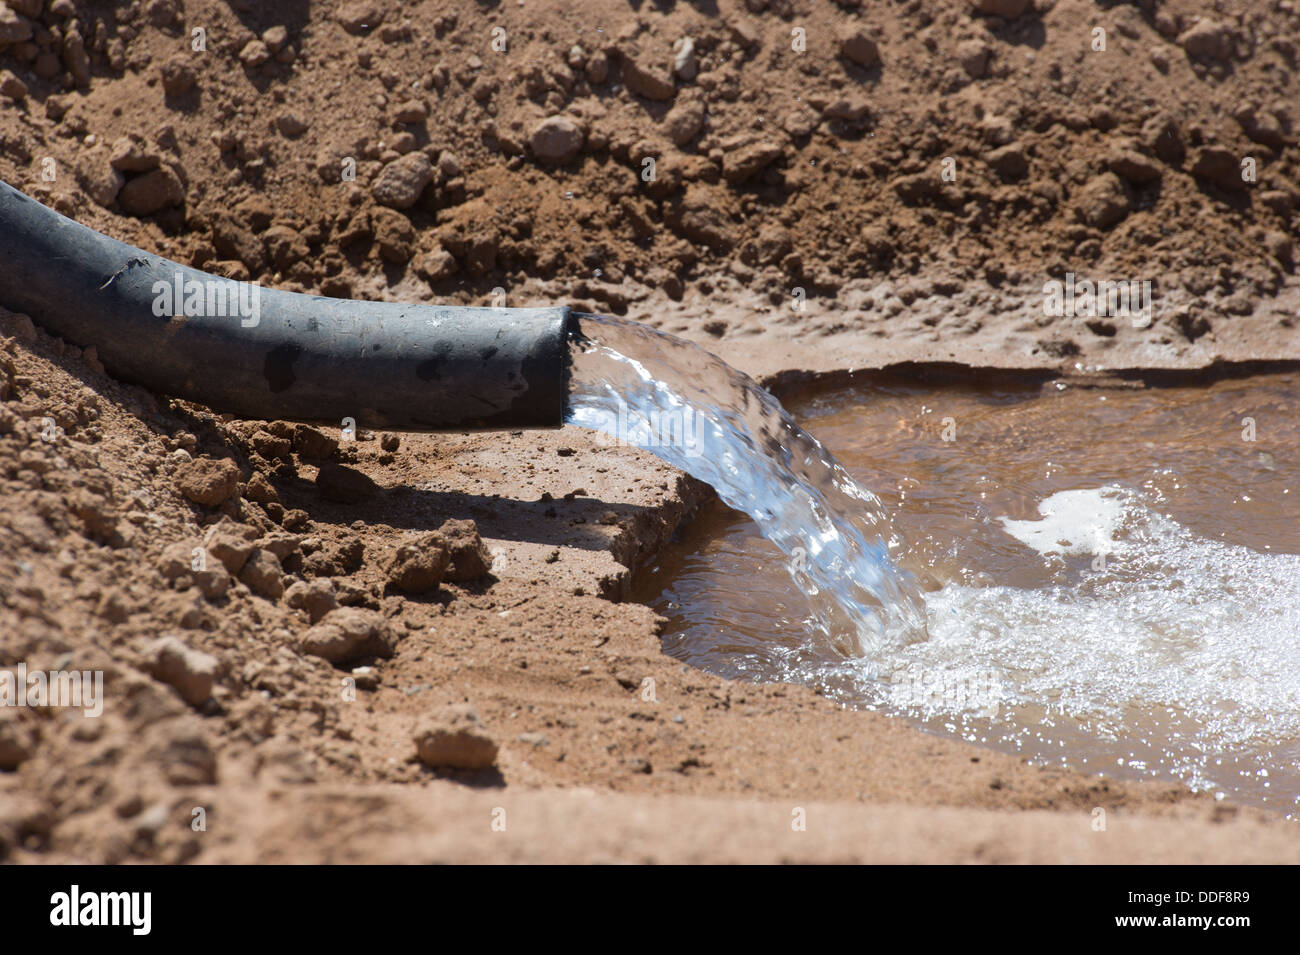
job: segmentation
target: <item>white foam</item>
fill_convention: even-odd
[[[1116,548],[1115,536],[1126,514],[1123,494],[1115,488],[1100,488],[1061,491],[1039,503],[1038,510],[1044,519],[1038,521],[1014,520],[1008,517],[998,518],[1009,534],[1045,556],[1054,554],[1075,555],[1113,553]]]
[[[1041,589],[949,585],[928,597],[930,640],[898,650],[885,664],[885,672],[944,674],[979,668],[981,685],[994,686],[1004,701],[1031,701],[1121,739],[1143,736],[1152,714],[1178,720],[1183,729],[1163,748],[1166,766],[1207,784],[1215,756],[1230,752],[1265,755],[1272,746],[1293,750],[1300,735],[1300,555],[1263,553],[1241,546],[1204,539],[1144,505],[1134,493],[1116,486],[1056,493],[1041,503],[1042,522],[1002,520],[1008,532],[1045,556],[1095,553],[1099,541],[1109,555],[1098,572],[1096,561],[1065,569],[1067,584]],[[891,680],[890,703],[934,710],[932,688],[923,681]],[[988,704],[988,695],[968,694],[970,708]]]

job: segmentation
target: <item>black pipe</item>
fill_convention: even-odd
[[[47,330],[79,346],[94,346],[105,369],[121,380],[247,418],[338,422],[351,417],[358,426],[402,430],[448,430],[559,427],[564,419],[572,321],[568,307],[522,309],[427,306],[334,299],[268,289],[211,275],[139,250],[80,225],[0,181],[0,305],[26,314]]]

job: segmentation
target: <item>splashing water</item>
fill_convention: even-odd
[[[785,573],[769,568],[775,552],[747,520],[716,508],[703,512],[685,536],[640,573],[632,592],[668,618],[662,637],[666,654],[728,678],[805,683],[846,704],[900,716],[927,730],[1060,765],[1129,778],[1177,779],[1193,789],[1300,816],[1300,508],[1295,481],[1300,471],[1300,424],[1293,412],[1300,377],[1294,372],[1193,386],[1099,389],[1030,384],[927,386],[882,375],[851,389],[793,394],[787,403],[831,444],[854,475],[877,490],[909,546],[897,559],[926,582],[927,639],[861,658],[840,657],[809,641]],[[955,435],[944,433],[943,419],[960,423]]]
[[[572,365],[566,422],[609,435],[618,443],[640,447],[712,486],[726,504],[749,515],[788,559],[788,570],[801,591],[808,595],[811,611],[807,626],[841,656],[861,656],[926,638],[925,604],[913,577],[895,564],[892,554],[903,547],[879,498],[856,482],[819,441],[799,427],[772,396],[747,377],[698,346],[634,322],[601,316],[582,315],[571,343]]]

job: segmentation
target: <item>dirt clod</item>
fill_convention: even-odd
[[[203,457],[192,460],[182,465],[178,478],[178,484],[182,494],[192,502],[208,507],[217,507],[237,493],[241,475],[238,465],[228,459],[215,459]]]
[[[218,662],[215,657],[192,648],[173,635],[158,639],[147,651],[148,666],[151,673],[158,679],[170,685],[192,706],[198,707],[206,703],[211,696],[216,677]]]
[[[386,562],[386,577],[391,586],[408,593],[424,593],[437,588],[448,568],[450,557],[443,538],[434,532],[411,541],[402,543],[394,549]]]
[[[459,704],[446,707],[423,718],[413,734],[417,756],[421,763],[432,768],[475,770],[491,768],[496,761],[499,746],[488,733],[476,710],[468,704]]]
[[[322,622],[314,626],[304,634],[299,644],[301,652],[321,658],[337,666],[344,666],[369,657],[389,658],[393,655],[397,641],[387,621],[373,610],[353,607],[343,607],[327,615]]]

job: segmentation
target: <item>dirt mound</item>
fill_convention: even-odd
[[[1292,273],[1297,193],[1296,10],[1256,1],[1213,14],[1191,0],[1114,5],[1072,0],[988,4],[961,0],[868,7],[783,0],[639,9],[611,0],[576,8],[547,2],[463,10],[458,4],[369,2],[311,10],[293,5],[158,0],[132,5],[14,2],[0,37],[0,175],[82,221],[199,267],[337,296],[512,302],[564,299],[616,314],[683,295],[754,291],[776,312],[803,295],[851,325],[876,309],[891,319],[920,298],[946,302],[954,320],[937,324],[957,336],[976,304],[955,297],[964,287],[1013,288],[1071,274],[1152,281],[1169,314],[1140,338],[1175,344],[1270,331],[1281,318],[1265,306]],[[1107,346],[1113,327],[1082,324],[1040,335],[1047,351]],[[867,302],[849,293],[881,284],[899,294]]]

